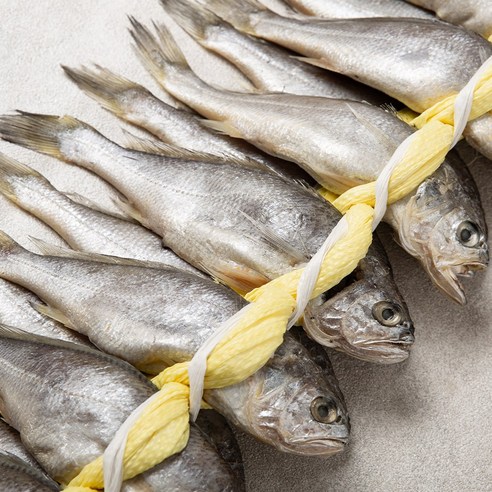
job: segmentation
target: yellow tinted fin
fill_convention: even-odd
[[[243,137],[239,130],[233,126],[232,122],[226,121],[219,121],[203,119],[201,120],[203,125],[219,133],[223,134],[228,135],[234,138],[243,138]]]

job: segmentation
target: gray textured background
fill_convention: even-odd
[[[483,273],[467,283],[468,303],[464,308],[454,305],[434,289],[416,262],[392,243],[389,232],[384,234],[399,285],[408,303],[417,328],[417,340],[410,360],[398,366],[379,367],[334,354],[333,359],[352,416],[353,436],[348,451],[331,459],[307,458],[283,455],[245,436],[241,438],[249,489],[254,492],[299,491],[447,491],[456,490],[479,491],[492,490],[492,431],[491,418],[492,362],[491,358],[492,332],[490,325],[492,318],[492,272]],[[0,113],[16,109],[57,114],[67,113],[86,120],[115,140],[121,140],[120,124],[82,94],[64,78],[59,64],[77,65],[94,61],[142,83],[159,94],[155,84],[140,66],[130,50],[126,14],[132,14],[143,20],[164,18],[156,0],[77,0],[0,0]],[[1,142],[0,150],[40,170],[60,189],[84,193],[92,198],[104,197],[104,189],[97,179],[78,169]],[[0,226],[28,247],[28,234],[55,241],[55,236],[34,219],[17,210],[0,197]],[[471,169],[478,183],[489,222],[492,217],[492,165],[483,158],[472,163]]]

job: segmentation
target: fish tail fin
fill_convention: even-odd
[[[98,151],[102,146],[106,146],[110,143],[119,148],[116,144],[110,141],[90,126],[70,116],[58,116],[28,113],[20,111],[13,115],[5,115],[0,117],[0,138],[32,150],[52,156],[58,159],[74,163],[91,169],[92,163],[99,161]]]
[[[125,116],[128,111],[127,107],[128,95],[137,92],[146,96],[151,96],[150,92],[145,88],[98,65],[94,65],[94,68],[82,67],[78,69],[61,65],[68,78],[90,97],[100,104],[103,108],[121,117]]]
[[[25,180],[35,179],[41,181],[47,181],[44,177],[36,171],[29,167],[2,153],[0,153],[0,193],[5,196],[14,203],[19,203],[18,196],[17,186],[19,183],[22,187],[22,182]]]
[[[186,3],[179,0],[161,0],[162,6],[186,32],[199,41],[204,39],[206,31],[208,27],[221,24],[223,22],[218,16],[198,2],[194,0],[190,0]]]
[[[163,82],[171,74],[185,70],[191,72],[191,70],[183,54],[179,49],[170,34],[164,33],[163,29],[159,29],[159,39],[148,29],[131,16],[130,21],[132,26],[130,32],[134,42],[137,55],[146,69],[151,73],[158,82]]]
[[[261,11],[268,11],[267,7],[256,0],[204,0],[203,4],[208,9],[215,13],[219,17],[233,25],[236,29],[250,34],[254,34],[251,22],[251,15]]]
[[[21,246],[15,241],[7,234],[0,229],[0,259],[4,259],[12,254],[20,253],[25,251],[23,247]]]
[[[60,117],[51,115],[34,114],[18,110],[17,114],[11,115],[5,115],[0,117],[0,137],[4,140],[28,148],[32,150],[62,159],[63,157],[60,147],[62,137],[65,133],[69,133],[81,123],[77,120],[69,116]]]

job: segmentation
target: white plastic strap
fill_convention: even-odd
[[[467,124],[472,107],[473,97],[476,85],[484,73],[489,69],[492,64],[492,56],[486,60],[466,85],[459,93],[456,98],[454,108],[454,130],[453,141],[450,148],[453,148],[458,142]]]
[[[215,347],[235,326],[240,319],[252,306],[252,304],[248,304],[222,324],[201,346],[194,355],[189,364],[188,370],[190,390],[190,412],[192,421],[195,421],[199,413],[203,394],[204,383],[204,379],[207,367],[207,359],[209,355]]]
[[[207,367],[207,359],[212,350],[233,327],[250,306],[249,304],[225,322],[209,337],[195,354],[189,365],[190,397],[190,409],[191,417],[194,421],[199,411],[203,394],[204,378]],[[347,222],[343,216],[318,251],[307,264],[300,280],[297,291],[297,304],[288,324],[288,328],[294,325],[303,312],[309,301],[321,268],[324,258],[336,242],[342,238],[347,232]],[[123,457],[128,433],[146,405],[155,397],[155,395],[135,410],[120,428],[104,454],[104,466],[105,488],[106,492],[119,492],[122,483]],[[375,212],[373,222],[373,230],[378,226],[386,211],[387,205],[389,180],[394,169],[401,161],[415,136],[415,133],[405,139],[396,150],[376,181],[375,198]],[[455,129],[453,142],[450,149],[457,143],[466,125],[471,109],[471,103],[476,84],[484,72],[492,63],[491,56],[481,67],[458,95],[456,100],[454,121]]]
[[[292,328],[303,313],[309,302],[321,269],[323,261],[326,255],[338,241],[344,237],[348,231],[348,224],[344,215],[331,232],[323,244],[317,252],[306,265],[301,277],[297,288],[296,307],[288,322],[287,329]]]
[[[103,464],[104,490],[107,492],[120,492],[123,480],[123,459],[128,435],[131,429],[143,412],[146,406],[150,404],[158,397],[159,393],[156,393],[146,400],[134,410],[120,427],[103,454]]]

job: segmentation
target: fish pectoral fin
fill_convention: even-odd
[[[58,322],[70,329],[75,330],[75,328],[73,324],[65,314],[56,308],[52,307],[48,305],[34,302],[30,302],[30,304],[37,312]]]
[[[113,198],[111,200],[114,204],[121,212],[125,217],[131,221],[135,221],[143,225],[148,228],[148,222],[143,216],[129,201],[122,197],[120,198]]]
[[[261,239],[266,241],[277,249],[288,255],[294,259],[299,263],[307,262],[309,258],[307,254],[302,253],[290,245],[289,242],[282,238],[271,228],[242,211],[240,211],[245,218],[258,230]]]
[[[210,274],[214,279],[232,289],[242,296],[254,289],[263,285],[269,282],[268,278],[255,270],[244,265],[241,265],[231,261],[225,262],[225,261],[214,267],[205,267],[201,265],[200,268]]]
[[[125,214],[111,210],[107,209],[99,204],[86,197],[74,192],[63,192],[65,196],[66,196],[72,201],[79,204],[98,212],[123,220],[129,221],[135,223],[136,221]]]
[[[229,121],[220,121],[204,119],[201,120],[203,125],[221,134],[224,134],[234,138],[243,138],[242,133]]]
[[[292,58],[296,59],[305,63],[321,68],[329,70],[329,71],[338,72],[336,68],[332,66],[329,62],[322,59],[318,59],[299,56],[292,56]]]

